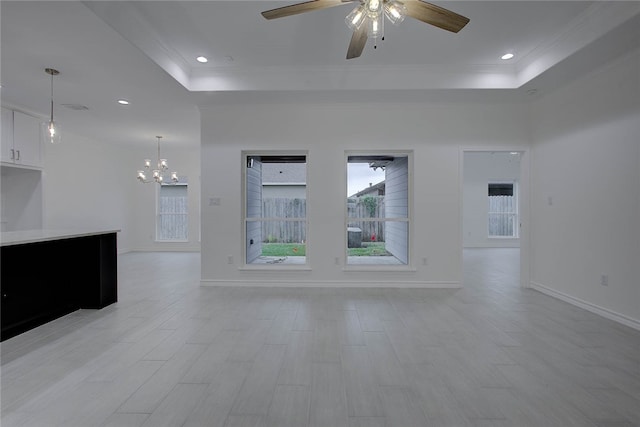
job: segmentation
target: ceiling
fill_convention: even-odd
[[[344,59],[351,35],[343,19],[354,6],[350,4],[270,21],[264,19],[259,12],[297,2],[267,1],[21,1],[0,1],[1,27],[1,96],[4,104],[42,115],[48,114],[50,76],[43,71],[47,66],[61,70],[54,82],[57,120],[67,129],[111,143],[134,144],[153,144],[155,134],[185,146],[198,146],[200,139],[198,104],[242,102],[296,102],[307,99],[316,102],[331,102],[438,99],[494,99],[526,100],[550,90],[622,54],[640,47],[640,1],[436,1],[432,2],[469,18],[471,22],[456,35],[409,18],[398,26],[386,25],[384,42],[378,41],[376,50],[370,39],[360,59]],[[514,52],[514,59],[507,61],[499,59],[505,52]],[[210,58],[204,65],[194,59],[200,54]],[[62,104],[87,106],[86,110],[69,109]],[[116,100],[127,99],[132,104],[122,107]]]

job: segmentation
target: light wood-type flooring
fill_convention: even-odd
[[[517,250],[465,250],[464,289],[213,288],[199,286],[200,262],[198,253],[130,253],[119,256],[119,303],[99,311],[81,310],[2,343],[2,427],[104,426],[311,427],[471,427],[621,427],[640,426],[640,332],[626,327],[537,292],[518,288]]]

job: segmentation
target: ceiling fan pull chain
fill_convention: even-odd
[[[385,20],[386,22],[384,11],[383,9],[380,13],[381,29],[381,41],[384,41],[385,39]],[[376,40],[376,49],[377,47],[377,38]]]

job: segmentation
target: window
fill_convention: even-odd
[[[347,183],[348,187],[346,228],[347,240],[347,265],[407,265],[409,261],[409,190],[409,158],[407,154],[400,155],[378,154],[365,154],[361,155],[347,155]]]
[[[306,264],[306,238],[307,232],[306,209],[306,155],[244,155],[245,167],[245,260],[246,264],[280,265],[285,264]]]
[[[185,178],[181,178],[179,183],[175,184],[161,184],[159,188],[158,199],[158,210],[156,228],[156,237],[158,241],[188,241],[188,205],[187,192],[188,186]]]
[[[518,233],[517,190],[516,184],[512,182],[509,183],[502,182],[498,183],[488,183],[488,236],[502,238],[518,238]]]

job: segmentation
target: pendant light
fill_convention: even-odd
[[[50,116],[49,120],[42,123],[42,129],[41,134],[44,142],[52,144],[56,144],[60,142],[61,136],[61,129],[59,124],[54,121],[54,116],[53,109],[54,105],[53,90],[53,77],[59,74],[58,70],[51,68],[45,68],[45,72],[51,76],[51,91],[50,112]]]

